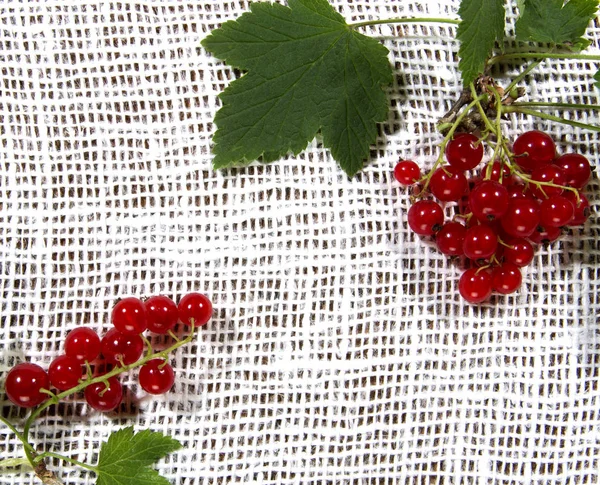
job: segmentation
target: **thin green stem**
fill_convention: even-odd
[[[569,53],[543,52],[517,52],[515,53],[510,53],[502,54],[493,57],[488,60],[488,66],[491,66],[502,61],[517,59],[560,59],[579,60],[600,61],[600,55]]]
[[[5,426],[9,428],[11,432],[15,434],[15,435],[22,443],[25,449],[33,452],[35,451],[33,447],[27,440],[23,434],[17,430],[15,426],[10,423],[7,419],[0,415],[0,420]]]
[[[457,25],[461,22],[459,20],[443,18],[416,17],[412,18],[408,18],[400,18],[384,19],[382,20],[378,19],[372,20],[349,24],[348,25],[349,28],[354,29],[361,27],[368,26],[384,24],[388,24],[425,23],[441,23]]]
[[[534,69],[542,62],[542,59],[538,59],[533,62],[524,70],[517,76],[515,77],[505,90],[505,94],[510,94],[510,91],[523,79]]]
[[[496,134],[496,130],[494,126],[490,121],[485,112],[481,104],[481,101],[477,99],[477,95],[475,87],[473,83],[469,85],[473,98],[477,100],[475,105],[485,123],[487,129],[492,132]]]
[[[503,113],[520,113],[544,119],[569,125],[574,127],[586,129],[591,131],[600,132],[600,126],[596,126],[584,123],[574,121],[563,118],[538,111],[525,108],[517,106],[505,106],[501,108]]]
[[[548,102],[516,102],[511,104],[511,106],[516,107],[549,107],[559,109],[567,109],[590,110],[600,110],[600,105],[588,104],[561,103]]]
[[[97,467],[63,455],[61,454],[50,452],[44,452],[37,455],[34,459],[34,463],[38,463],[44,459],[49,457],[52,458],[56,458],[69,463],[97,473]]]

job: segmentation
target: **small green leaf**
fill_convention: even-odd
[[[100,450],[98,465],[96,466],[97,480],[96,485],[169,485],[168,481],[149,466],[168,454],[182,447],[178,441],[147,429],[134,434],[133,427],[127,427],[112,433],[107,442],[103,444]]]
[[[593,78],[595,81],[594,85],[598,88],[600,89],[600,70],[599,70],[594,74]]]
[[[459,67],[464,85],[471,84],[484,70],[486,61],[493,49],[496,41],[504,38],[505,17],[504,0],[462,0],[458,11],[461,21],[457,30],[457,38],[460,42],[459,55]]]
[[[220,96],[222,106],[215,116],[216,132],[213,138],[213,167],[218,168],[245,165],[260,158],[263,163],[272,162],[288,154],[301,152],[320,130],[323,136],[323,143],[350,177],[361,169],[377,136],[376,123],[386,120],[389,104],[382,87],[393,80],[387,49],[375,40],[354,31],[326,0],[288,0],[289,7],[264,2],[251,4],[250,9],[236,20],[226,22],[203,40],[202,45],[209,51],[232,66],[249,71],[228,86]]]
[[[577,50],[587,47],[590,42],[586,39],[582,38],[591,20],[596,16],[599,0],[571,0],[566,3],[562,0],[525,0],[524,7],[519,18],[516,23],[516,36],[518,40],[570,46]]]

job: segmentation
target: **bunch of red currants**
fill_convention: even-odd
[[[471,133],[456,133],[446,144],[444,153],[447,164],[441,159],[423,178],[415,161],[405,160],[399,162],[394,169],[395,179],[403,185],[414,185],[413,202],[408,212],[408,225],[417,235],[433,237],[438,248],[443,254],[462,259],[466,268],[459,281],[459,292],[464,299],[472,303],[479,303],[488,299],[492,293],[507,294],[515,292],[522,283],[521,269],[533,260],[535,246],[556,240],[565,228],[582,225],[589,217],[590,205],[582,190],[591,178],[590,162],[582,154],[568,153],[557,156],[555,143],[547,133],[534,130],[521,134],[514,142],[511,153],[505,145],[494,151],[507,154],[498,159],[494,157],[477,172],[473,172],[482,162],[484,154],[484,142]],[[446,212],[452,213],[451,220],[446,220]]]
[[[159,295],[153,296],[144,301],[134,297],[129,297],[119,300],[112,310],[111,319],[113,327],[102,338],[90,327],[78,327],[68,332],[64,344],[64,353],[53,360],[46,371],[41,366],[31,363],[19,363],[11,369],[6,378],[5,389],[8,398],[16,405],[28,408],[41,404],[52,395],[51,388],[62,392],[82,388],[85,399],[89,406],[100,411],[112,411],[122,402],[123,390],[117,374],[134,367],[139,367],[138,381],[143,390],[151,394],[161,394],[170,390],[174,383],[174,371],[162,351],[154,353],[148,347],[146,356],[142,357],[149,341],[142,336],[146,330],[156,334],[170,334],[175,337],[172,331],[177,322],[196,327],[205,325],[212,317],[212,304],[209,298],[200,293],[188,293],[176,304],[170,297]],[[103,374],[94,376],[91,365],[102,369]]]

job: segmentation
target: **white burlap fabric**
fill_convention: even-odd
[[[0,283],[1,298],[0,363],[2,374],[23,359],[46,365],[61,352],[65,333],[81,324],[106,332],[111,308],[118,297],[165,294],[177,299],[190,290],[205,292],[214,301],[215,315],[193,344],[172,356],[177,379],[172,393],[150,398],[138,387],[135,373],[124,378],[128,391],[119,413],[92,413],[80,397],[52,410],[32,431],[36,446],[94,463],[100,443],[114,430],[128,424],[163,432],[181,441],[184,448],[159,464],[159,470],[174,484],[265,483],[534,484],[591,484],[600,482],[600,429],[599,224],[597,216],[538,253],[524,273],[523,288],[513,297],[496,297],[480,307],[464,303],[456,292],[460,268],[407,229],[408,194],[393,180],[392,169],[398,158],[413,158],[425,169],[434,162],[441,139],[434,126],[460,91],[454,26],[436,24],[364,28],[388,47],[396,78],[388,90],[392,110],[363,173],[349,180],[316,141],[303,154],[270,165],[218,172],[211,170],[211,139],[219,94],[234,77],[233,71],[204,51],[198,42],[214,28],[248,10],[247,0],[141,1],[56,0],[5,2],[0,6]],[[528,81],[528,99],[598,103],[591,77],[598,66],[584,62],[546,61]],[[333,0],[348,22],[403,16],[456,16],[458,1]],[[598,134],[557,124],[514,118],[505,123],[511,137],[534,126],[554,134],[560,151],[579,151],[598,164]],[[52,463],[67,484],[92,484],[95,478],[67,465]],[[0,458],[20,457],[21,446],[5,427],[0,427]],[[0,471],[0,484],[29,484],[37,481],[23,470]],[[3,415],[18,422],[23,416],[0,394]],[[587,190],[594,210],[598,208],[597,174]],[[567,115],[591,123],[599,123],[594,111]],[[504,65],[503,83],[519,67]],[[597,50],[600,29],[594,27],[592,52]]]

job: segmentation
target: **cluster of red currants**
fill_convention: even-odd
[[[168,297],[160,295],[151,297],[144,301],[134,297],[129,297],[119,300],[112,310],[111,319],[113,326],[101,339],[95,331],[88,327],[78,327],[68,333],[64,343],[64,353],[53,360],[46,371],[39,365],[31,363],[19,363],[11,369],[6,378],[5,389],[8,398],[18,406],[29,408],[39,405],[51,396],[50,390],[67,391],[82,387],[86,403],[98,411],[109,411],[114,409],[122,402],[123,390],[117,375],[120,369],[139,362],[139,384],[149,394],[161,394],[170,390],[174,382],[174,371],[161,352],[154,354],[150,351],[147,357],[142,358],[147,340],[141,336],[147,330],[156,334],[172,333],[172,328],[179,322],[189,326],[199,327],[206,324],[212,316],[212,304],[208,297],[199,293],[188,293],[177,304]],[[91,365],[98,366],[106,377],[92,375]]]
[[[589,214],[589,202],[582,191],[591,176],[590,162],[578,153],[569,153],[557,156],[555,143],[547,133],[533,130],[517,136],[510,153],[505,145],[498,148],[508,156],[490,160],[478,173],[471,172],[483,161],[484,151],[483,141],[469,133],[458,133],[447,142],[444,153],[447,164],[438,163],[423,179],[415,161],[401,160],[394,169],[394,177],[403,185],[415,185],[416,195],[408,213],[408,225],[417,235],[433,237],[439,250],[446,256],[464,258],[467,268],[459,279],[459,292],[464,299],[472,303],[484,302],[492,293],[511,294],[519,288],[522,282],[521,269],[533,260],[535,245],[554,241],[561,235],[563,228],[584,224]],[[446,220],[444,206],[447,202],[448,212],[453,212],[452,220]]]

